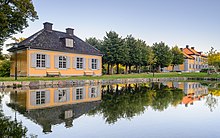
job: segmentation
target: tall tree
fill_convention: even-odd
[[[174,46],[174,48],[173,46],[171,50],[172,54],[172,60],[171,64],[172,66],[172,70],[174,70],[174,66],[178,65],[183,64],[184,60],[184,56],[182,52],[178,47],[179,46]]]
[[[211,48],[211,49],[208,53],[208,64],[215,67],[216,70],[217,68],[217,71],[220,67],[220,52],[219,52],[212,47]]]
[[[0,23],[0,44],[1,48],[4,42],[4,41],[14,34],[15,34],[18,32],[22,32],[23,29],[27,27],[28,27],[28,20],[29,18],[32,22],[33,21],[36,19],[38,19],[37,13],[34,8],[32,1],[33,0],[1,0],[0,3]]]
[[[96,48],[102,52],[102,43],[103,41],[98,39],[95,37],[92,37],[88,38],[87,40],[87,37],[85,41]]]
[[[156,61],[156,66],[159,72],[160,70],[161,72],[161,68],[169,66],[172,61],[172,54],[168,45],[167,45],[163,42],[159,42],[161,43],[154,43],[152,47],[154,52],[154,54]]]
[[[131,35],[128,35],[125,39],[124,43],[124,47],[126,48],[128,54],[127,55],[125,59],[124,65],[126,66],[126,73],[128,73],[127,69],[129,66],[129,74],[131,71],[131,66],[135,65],[134,64],[135,54],[134,50],[136,46],[136,42],[135,38]]]
[[[123,50],[124,45],[123,44],[123,39],[120,37],[119,36],[116,32],[112,31],[108,32],[106,32],[106,36],[104,37],[103,46],[103,52],[104,50],[106,54],[105,54],[103,58],[106,62],[107,60],[108,68],[110,64],[111,66],[111,75],[113,72],[113,67],[116,63],[117,67],[117,73],[119,73],[119,64],[125,63],[124,62],[124,58],[125,54]]]

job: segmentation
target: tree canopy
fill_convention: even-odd
[[[33,0],[0,0],[0,31],[0,46],[3,45],[4,41],[14,34],[15,34],[18,32],[22,32],[23,29],[27,27],[28,27],[28,20],[29,18],[32,22],[33,21],[36,19],[38,19],[37,13],[34,8],[32,1]]]
[[[156,66],[159,71],[161,69],[159,68],[168,67],[172,61],[172,54],[168,45],[167,45],[163,42],[159,42],[161,43],[154,43],[152,47],[152,48],[154,52],[154,57],[156,60]]]
[[[171,64],[173,67],[174,70],[174,66],[178,65],[183,64],[184,60],[184,56],[182,52],[178,47],[179,46],[174,46],[174,48],[173,46],[171,50],[172,56],[172,60]]]
[[[219,69],[220,67],[220,52],[219,52],[212,47],[210,51],[208,53],[208,64],[215,67],[217,69]]]

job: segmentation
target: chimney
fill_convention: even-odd
[[[72,36],[73,34],[74,36],[74,29],[70,28],[66,28],[66,33]]]
[[[186,45],[186,48],[189,48],[189,45]]]
[[[52,25],[54,24],[47,22],[45,22],[44,24],[43,22],[44,28],[46,31],[52,31]]]
[[[190,48],[194,50],[194,47],[192,47]]]

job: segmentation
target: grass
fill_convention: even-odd
[[[164,78],[181,77],[194,77],[201,78],[205,77],[216,78],[220,78],[220,74],[213,74],[209,75],[206,73],[183,73],[179,74],[174,72],[172,73],[155,73],[155,76],[153,77],[153,74],[148,74],[144,73],[140,74],[124,74],[112,75],[94,76],[84,76],[66,77],[18,77],[18,81],[30,81],[47,80],[87,80],[104,79],[104,80],[111,79],[116,79],[131,78]],[[0,77],[0,81],[14,81],[14,77]]]

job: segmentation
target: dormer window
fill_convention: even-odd
[[[66,38],[65,41],[66,47],[73,47],[73,39]]]

